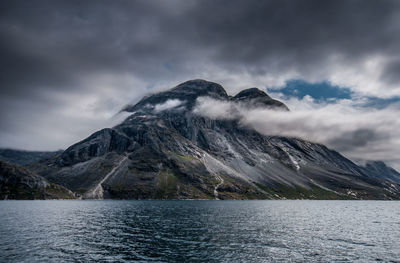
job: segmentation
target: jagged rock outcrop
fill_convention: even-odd
[[[170,90],[145,97],[135,105],[128,105],[123,110],[132,113],[124,122],[110,129],[105,129],[95,133],[88,138],[70,147],[58,156],[31,167],[49,180],[62,185],[81,195],[85,198],[148,199],[247,199],[284,198],[345,199],[400,199],[399,184],[368,175],[364,168],[358,166],[338,153],[322,145],[298,139],[273,136],[264,136],[253,129],[242,126],[236,118],[214,119],[198,114],[194,111],[199,98],[204,97],[231,103],[238,103],[247,107],[260,107],[288,111],[286,105],[269,97],[265,92],[254,88],[243,91],[232,97],[228,95],[221,85],[203,80],[193,80],[181,84]]]
[[[0,162],[0,200],[9,199],[74,199],[75,197],[72,192],[64,187],[49,182],[42,177],[35,174],[24,168],[17,165],[1,161]]]
[[[107,128],[96,132],[86,139],[70,147],[61,154],[60,164],[65,166],[68,165],[72,165],[76,163],[89,160],[94,157],[102,156],[107,153],[115,151],[115,152],[122,153],[128,150],[131,145],[131,140],[125,135],[113,129]]]

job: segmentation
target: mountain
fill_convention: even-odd
[[[35,174],[24,168],[17,165],[1,161],[0,162],[0,200],[9,199],[74,199],[75,197],[72,192],[64,187],[49,182],[42,177]]]
[[[217,119],[200,114],[197,107],[200,100],[217,100],[228,105],[236,103],[246,107],[264,107],[275,110],[288,111],[288,107],[281,102],[273,99],[264,92],[256,88],[241,91],[235,96],[229,96],[221,85],[203,80],[192,80],[183,83],[169,90],[147,96],[136,104],[126,106],[123,110],[131,114],[119,125],[96,132],[87,138],[71,146],[60,154],[31,165],[30,168],[50,181],[64,186],[88,199],[268,199],[298,198],[319,199],[400,199],[400,185],[395,182],[369,174],[366,169],[355,164],[338,153],[322,145],[295,138],[262,135],[250,127],[243,126],[235,115],[235,109],[224,119]]]
[[[262,91],[257,88],[252,88],[241,91],[237,95],[233,97],[233,101],[238,102],[245,102],[248,106],[253,108],[260,107],[284,110],[289,112],[289,108],[286,105],[279,101],[273,99],[269,96],[263,91]]]
[[[43,159],[46,159],[51,157],[62,152],[63,151],[57,151],[53,152],[47,151],[42,152],[38,151],[26,151],[22,150],[6,149],[0,149],[0,160],[17,164],[22,166],[37,162]]]
[[[392,168],[387,166],[384,162],[380,161],[368,161],[365,166],[366,173],[371,176],[376,178],[388,180],[393,182],[400,183],[400,173],[395,170]]]

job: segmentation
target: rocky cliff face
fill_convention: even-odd
[[[9,199],[74,199],[75,197],[72,192],[64,187],[49,182],[44,178],[33,173],[24,168],[17,165],[1,161],[0,162],[0,200]]]
[[[277,198],[353,199],[400,199],[400,188],[397,183],[368,174],[364,168],[358,166],[338,153],[322,145],[298,139],[262,135],[250,128],[240,125],[238,120],[234,118],[218,120],[196,114],[195,108],[199,98],[206,97],[227,102],[239,103],[247,107],[265,107],[277,110],[289,110],[286,105],[269,97],[266,93],[255,88],[247,89],[232,97],[228,95],[221,85],[203,80],[193,80],[181,84],[171,90],[147,96],[136,104],[127,106],[123,110],[132,113],[124,122],[110,129],[105,129],[95,133],[88,138],[70,147],[58,156],[32,166],[38,172],[49,180],[62,185],[80,194],[85,198],[148,199],[254,199]]]

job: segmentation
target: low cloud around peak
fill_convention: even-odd
[[[398,112],[396,108],[377,109],[373,110],[363,107],[356,107],[346,99],[335,103],[317,103],[306,96],[302,99],[292,98],[286,102],[292,111],[278,111],[260,107],[254,108],[238,102],[217,100],[207,97],[198,98],[194,113],[214,119],[237,119],[241,125],[250,127],[265,135],[296,137],[324,144],[339,151],[354,160],[383,160],[399,168],[400,158],[400,134],[396,132],[400,127],[400,122],[396,118]]]
[[[158,104],[154,105],[154,111],[158,113],[159,112],[175,108],[183,104],[185,102],[178,99],[169,99],[163,103]]]

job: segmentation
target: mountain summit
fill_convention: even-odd
[[[241,91],[234,97],[229,96],[223,87],[219,84],[199,79],[187,81],[169,90],[151,95],[144,98],[135,105],[129,105],[122,110],[129,112],[142,111],[147,111],[153,109],[152,107],[166,103],[171,100],[178,101],[184,105],[186,110],[192,110],[196,103],[196,100],[200,97],[208,97],[214,99],[225,101],[240,102],[245,103],[250,107],[258,106],[284,110],[288,110],[287,106],[281,102],[273,99],[267,95],[264,91],[262,91],[257,88],[252,88]]]
[[[286,105],[270,97],[264,92],[256,88],[247,89],[240,92],[235,96],[229,96],[221,85],[203,80],[190,80],[166,91],[147,96],[136,104],[125,107],[124,111],[131,113],[125,121],[114,127],[101,130],[71,146],[59,155],[31,166],[38,173],[49,181],[65,186],[84,198],[93,199],[111,198],[116,199],[250,199],[295,198],[330,199],[400,199],[400,187],[397,182],[376,176],[376,172],[370,174],[366,168],[358,166],[338,153],[322,145],[298,139],[275,136],[264,136],[253,129],[242,125],[235,118],[215,119],[195,113],[196,106],[201,99],[219,100],[225,103],[236,103],[249,107],[258,107],[276,110],[288,110]]]
[[[132,112],[139,110],[144,111],[151,109],[145,106],[156,106],[154,105],[165,103],[169,100],[174,100],[184,102],[187,109],[191,110],[195,104],[197,98],[205,96],[217,99],[223,100],[230,99],[224,88],[219,84],[199,79],[187,81],[167,91],[162,92],[151,95],[144,98],[136,104],[125,107],[123,111]]]
[[[252,107],[260,107],[273,108],[275,109],[280,108],[278,109],[289,111],[288,107],[281,102],[273,99],[269,96],[263,91],[258,89],[259,88],[251,88],[249,89],[243,90],[236,95],[233,99],[235,101],[243,102],[247,102]]]

